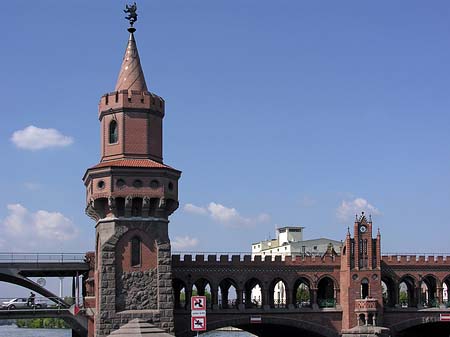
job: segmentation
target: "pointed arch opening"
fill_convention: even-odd
[[[218,299],[219,308],[224,309],[230,309],[237,308],[238,304],[238,291],[237,284],[233,279],[227,278],[220,282],[219,287],[218,296],[219,294],[219,301]]]
[[[400,281],[398,287],[398,291],[399,297],[398,302],[402,308],[406,308],[415,306],[416,305],[416,301],[414,291],[415,293],[415,280],[410,276],[405,276],[400,279]]]
[[[383,276],[381,281],[382,291],[383,302],[384,306],[389,307],[394,307],[397,303],[397,291],[394,280],[393,279],[387,276]]]
[[[311,282],[307,279],[303,277],[297,280],[294,285],[294,294],[295,306],[299,308],[307,307],[311,307],[311,301],[312,297],[311,288]]]
[[[369,282],[367,278],[364,278],[361,282],[361,292],[360,296],[361,299],[365,299],[369,297],[370,293],[369,292]]]
[[[438,307],[439,305],[438,301],[437,300],[437,282],[436,278],[432,275],[428,275],[424,277],[423,276],[420,292],[421,300],[421,304],[425,307]]]
[[[117,121],[113,119],[109,124],[109,144],[114,144],[118,142],[118,125]]]
[[[251,278],[245,283],[244,288],[244,300],[245,308],[261,308],[263,303],[263,293],[262,282],[259,280],[255,278]]]
[[[187,309],[186,302],[186,286],[184,282],[182,280],[178,279],[173,279],[172,283],[173,287],[174,297],[174,309],[182,309],[186,310]]]
[[[287,287],[286,282],[279,278],[277,278],[271,282],[271,285],[269,289],[270,303],[269,303],[272,308],[286,308],[287,306],[287,300],[286,296],[287,292]]]
[[[335,307],[336,303],[334,287],[335,289],[335,286],[334,281],[329,277],[325,276],[319,281],[318,285],[317,296],[318,300],[318,304],[320,308]]]
[[[207,301],[206,304],[207,308],[212,308],[212,302],[213,304],[212,297],[212,291],[210,282],[207,279],[203,278],[199,278],[194,284],[195,290],[195,292],[193,287],[192,296],[196,295],[205,296]]]

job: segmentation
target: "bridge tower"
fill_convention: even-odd
[[[367,218],[363,211],[360,216],[356,216],[353,230],[354,236],[352,239],[349,228],[341,254],[340,289],[341,303],[343,312],[342,321],[342,329],[345,330],[360,326],[381,326],[383,307],[383,303],[381,277],[381,248],[380,244],[381,238],[379,231],[374,239],[373,234],[373,227],[371,217]]]
[[[99,105],[101,157],[99,164],[88,169],[83,178],[87,194],[86,214],[96,221],[96,244],[95,273],[92,288],[95,296],[86,301],[93,309],[94,325],[88,335],[98,337],[107,336],[113,331],[135,318],[146,319],[168,332],[174,332],[171,273],[171,248],[168,233],[168,218],[178,207],[178,182],[181,172],[163,163],[162,137],[165,100],[148,90],[141,64],[134,34],[136,30],[130,20],[129,38],[115,90],[102,96]]]

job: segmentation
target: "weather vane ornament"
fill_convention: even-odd
[[[136,12],[137,10],[137,6],[135,1],[132,5],[126,5],[126,9],[124,11],[125,13],[129,13],[128,14],[125,18],[130,21],[130,25],[132,28],[134,24],[137,20],[137,16],[138,16]]]

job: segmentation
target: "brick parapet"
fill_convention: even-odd
[[[386,264],[390,266],[405,265],[411,266],[412,265],[420,266],[433,265],[437,265],[450,266],[450,256],[436,256],[432,255],[428,256],[422,255],[382,255],[382,261]]]
[[[192,255],[188,254],[184,255],[174,254],[172,257],[172,266],[182,267],[197,266],[215,266],[219,265],[234,266],[256,266],[260,265],[264,266],[271,265],[283,265],[288,266],[292,265],[297,266],[320,266],[327,265],[331,267],[340,267],[340,256],[326,256],[322,257],[314,256],[285,256],[283,261],[282,256],[265,256],[263,260],[261,256],[241,255],[206,255]]]
[[[158,114],[163,118],[165,111],[165,102],[163,98],[150,92],[143,91],[145,92],[130,90],[123,90],[119,91],[111,92],[103,95],[99,103],[99,119],[101,119],[103,115],[114,111],[118,109],[133,109],[142,110],[140,109],[150,110]]]

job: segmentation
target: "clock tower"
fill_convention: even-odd
[[[381,315],[383,306],[380,263],[381,261],[381,245],[380,247],[381,236],[378,230],[376,237],[373,237],[373,226],[371,217],[366,217],[363,211],[360,216],[357,215],[354,223],[353,232],[354,236],[352,238],[349,228],[341,254],[341,272],[340,276],[341,290],[341,301],[343,312],[342,326],[344,330],[353,328],[356,326],[381,326]]]

